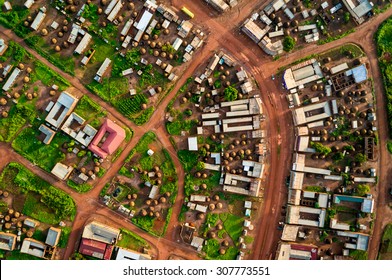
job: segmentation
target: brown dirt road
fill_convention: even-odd
[[[272,61],[252,42],[238,33],[238,26],[251,12],[257,6],[266,1],[247,1],[234,13],[215,18],[215,14],[201,1],[172,1],[179,9],[184,4],[196,14],[195,21],[203,27],[209,30],[208,43],[198,52],[173,89],[164,99],[156,110],[148,123],[142,127],[137,127],[108,104],[89,92],[78,79],[67,74],[53,66],[25,44],[13,33],[0,27],[0,33],[18,42],[36,57],[48,66],[65,77],[84,94],[88,95],[119,120],[134,130],[134,136],[124,151],[99,182],[93,190],[86,194],[79,194],[74,192],[63,183],[58,181],[51,175],[34,166],[18,155],[10,157],[7,151],[12,148],[6,145],[0,145],[0,155],[6,154],[5,162],[2,157],[0,166],[15,158],[41,177],[70,194],[77,204],[77,213],[65,258],[69,257],[77,247],[82,228],[91,215],[95,213],[105,216],[113,222],[140,235],[156,247],[158,259],[166,259],[172,254],[189,258],[198,258],[195,251],[184,245],[175,242],[175,227],[184,196],[183,191],[183,184],[184,172],[164,128],[164,115],[168,102],[173,99],[178,90],[190,75],[217,50],[222,46],[250,70],[255,77],[262,92],[267,118],[270,147],[271,165],[264,196],[265,204],[260,210],[263,217],[259,228],[259,232],[254,246],[253,259],[267,259],[273,257],[280,234],[276,229],[280,216],[281,205],[286,198],[287,190],[284,185],[284,180],[289,171],[293,144],[293,129],[291,115],[283,95],[278,94],[278,85],[269,78],[280,67],[296,60],[313,52],[321,52],[344,43],[351,42],[360,44],[369,56],[373,73],[379,72],[374,47],[371,39],[372,33],[383,20],[392,14],[390,10],[359,27],[357,32],[337,41],[322,46],[310,45],[278,61]],[[155,238],[128,222],[123,217],[98,203],[98,194],[104,186],[120,169],[127,155],[143,134],[150,130],[155,131],[163,145],[172,156],[179,175],[179,190],[167,234],[164,238]],[[386,115],[384,106],[380,106],[378,110],[379,120],[380,142],[382,148],[379,181],[387,183],[389,155],[385,155],[385,145],[387,137]],[[373,238],[370,247],[370,257],[375,258],[383,225],[383,220],[376,219]],[[379,189],[377,215],[383,217],[387,212],[385,198],[387,188],[381,182]],[[382,84],[379,76],[375,77],[376,92],[382,93]],[[376,94],[378,104],[383,104],[383,94]]]

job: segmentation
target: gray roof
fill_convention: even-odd
[[[57,228],[51,227],[48,232],[48,234],[45,243],[53,247],[57,245],[58,244],[61,233],[61,230]]]
[[[118,238],[120,232],[119,230],[105,225],[94,221],[89,224],[85,226],[82,237],[85,238],[94,240],[102,242],[109,244],[113,244]]]

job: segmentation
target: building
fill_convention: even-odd
[[[33,0],[28,0],[24,2],[24,6],[28,9],[32,8],[30,7],[36,2]]]
[[[41,10],[44,8],[41,8],[41,9],[38,13],[31,25],[31,28],[35,31],[37,31],[41,25],[46,16],[46,13],[43,11]],[[45,11],[47,10],[45,9],[44,9]]]
[[[231,173],[225,173],[225,178],[223,182],[223,190],[229,192],[234,193],[251,196],[257,197],[259,195],[259,191],[261,187],[261,181],[258,179],[251,178],[239,175],[229,174]]]
[[[227,11],[230,7],[225,1],[221,0],[205,0],[205,2],[206,2],[212,6],[215,9],[219,12],[222,13]]]
[[[369,235],[354,232],[338,231],[337,230],[337,235],[339,236],[346,237],[348,241],[344,245],[345,248],[349,249],[367,251],[369,243],[370,237]]]
[[[123,2],[121,0],[117,2],[114,7],[109,14],[107,18],[108,21],[112,22],[117,16],[123,6]]]
[[[52,247],[56,247],[60,239],[61,233],[61,229],[53,227],[50,227],[48,231],[47,237],[45,243],[50,246]]]
[[[92,36],[86,32],[83,37],[82,39],[76,48],[74,52],[77,54],[82,54],[85,50],[90,42],[92,38]]]
[[[294,153],[293,160],[293,164],[292,169],[293,171],[297,171],[307,173],[320,174],[318,175],[328,176],[332,174],[331,170],[327,169],[320,168],[310,167],[305,166],[305,154]]]
[[[299,228],[299,226],[285,224],[284,226],[281,239],[284,241],[288,241],[295,242],[298,234]]]
[[[139,31],[144,32],[147,28],[148,27],[151,20],[153,16],[153,11],[148,10],[144,10],[144,11],[141,17],[140,16],[140,20],[136,23],[135,28]]]
[[[15,82],[16,78],[18,77],[21,72],[22,71],[18,68],[15,68],[14,70],[6,82],[2,87],[3,91],[9,91]]]
[[[140,253],[136,251],[128,249],[125,249],[120,247],[116,247],[115,250],[117,252],[115,260],[151,260],[151,256],[150,256],[147,254]]]
[[[342,204],[349,203],[347,204],[354,203],[359,203],[360,205],[360,211],[366,213],[373,213],[374,207],[374,199],[370,197],[359,197],[355,196],[339,195],[334,195],[333,200],[334,204]]]
[[[101,66],[98,70],[94,78],[94,80],[100,83],[101,82],[103,77],[108,69],[112,61],[108,58],[107,57]]]
[[[342,1],[354,19],[357,24],[361,24],[365,21],[364,16],[366,16],[368,13],[372,11],[373,7],[373,5],[371,1],[365,0],[357,1],[359,0],[344,0]]]
[[[7,50],[8,46],[5,42],[4,39],[0,38],[0,56],[2,56],[5,52]]]
[[[105,158],[109,155],[113,154],[124,140],[126,135],[124,129],[119,126],[112,121],[108,119],[106,119],[93,140],[88,147],[93,153],[101,158]]]
[[[24,226],[31,228],[34,228],[40,225],[40,223],[39,222],[29,218],[26,218],[24,221]]]
[[[317,260],[318,250],[318,248],[312,245],[307,245],[290,243],[280,242],[278,246],[276,257],[277,260]]]
[[[278,55],[283,53],[283,49],[284,51],[282,40],[280,40],[273,42],[272,41],[270,38],[266,37],[264,37],[258,44],[259,47],[265,52],[269,55],[274,56]],[[268,29],[267,32],[269,30],[269,26],[268,25]]]
[[[191,31],[193,27],[193,25],[190,21],[186,21],[184,20],[179,26],[177,29],[178,29],[178,35],[182,38],[186,38],[189,34]]]
[[[365,64],[361,65],[351,69],[344,72],[341,72],[331,77],[332,84],[336,92],[337,91],[338,91],[346,88],[355,84],[358,84],[363,82],[367,80],[367,70]]]
[[[67,92],[63,91],[60,95],[57,101],[50,109],[49,113],[45,119],[45,121],[56,129],[59,128],[65,119],[72,111],[76,105],[78,101],[78,99],[72,95]]]
[[[191,151],[198,151],[198,146],[197,137],[189,137],[188,140],[188,150]]]
[[[39,132],[40,130],[45,136],[44,140],[43,141],[44,144],[49,145],[53,139],[55,135],[56,132],[48,127],[44,124],[41,124],[39,128]]]
[[[15,248],[17,236],[14,234],[10,233],[0,232],[0,248],[1,250],[10,251],[14,250]]]
[[[260,42],[261,40],[267,33],[270,29],[270,27],[268,26],[264,29],[260,28],[254,21],[252,18],[250,18],[245,21],[243,26],[241,27],[241,31],[254,41],[256,44]]]
[[[88,124],[84,126],[85,120],[77,114],[74,112],[70,114],[70,115],[61,128],[65,133],[69,135],[81,144],[86,147],[88,146],[94,137],[96,135],[97,131],[95,128]]]
[[[113,228],[101,223],[93,221],[85,226],[83,232],[82,236],[83,238],[93,240],[107,244],[114,244],[117,242],[120,232],[120,230]]]
[[[55,175],[57,177],[62,180],[64,180],[68,179],[68,178],[72,172],[73,171],[73,167],[72,166],[68,166],[59,162],[58,162],[51,171],[51,173]]]
[[[311,59],[309,60],[298,64],[288,69],[286,69],[283,75],[283,80],[285,88],[288,90],[301,86],[303,86],[311,82],[314,82],[318,80],[323,78],[323,74],[319,64],[316,59]]]
[[[114,247],[113,245],[106,244],[106,243],[94,240],[83,238],[82,239],[80,243],[79,250],[81,254],[104,260],[110,260]]]
[[[46,259],[48,258],[47,253],[48,246],[44,244],[44,243],[31,238],[25,238],[22,244],[20,251],[22,253],[28,254],[36,257]]]
[[[318,227],[323,229],[326,215],[326,210],[324,209],[315,208],[299,206],[292,205],[288,205],[287,210],[286,222],[289,224]]]
[[[293,111],[293,117],[294,123],[296,126],[305,124],[322,120],[331,116],[332,116],[332,113],[330,107],[329,102],[325,101],[325,102],[318,103],[309,105],[304,107],[298,108]]]
[[[247,174],[248,177],[262,178],[263,177],[264,165],[258,162],[247,160],[243,160],[242,163],[243,167],[244,165],[244,170]]]

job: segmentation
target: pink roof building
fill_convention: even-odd
[[[109,155],[115,152],[125,138],[125,132],[123,128],[116,124],[112,120],[106,119],[102,126],[89,146],[90,151],[91,151],[98,156],[102,158],[106,158]]]
[[[106,244],[102,242],[97,241],[84,238],[82,238],[79,249],[79,252],[84,255],[91,256],[99,259],[110,260],[114,247],[111,245]]]

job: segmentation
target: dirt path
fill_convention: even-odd
[[[392,9],[359,27],[356,32],[340,40],[322,46],[310,45],[278,61],[272,61],[259,47],[239,33],[239,25],[254,9],[266,1],[244,1],[229,14],[219,17],[201,1],[172,0],[173,4],[179,8],[185,5],[195,13],[195,21],[209,32],[208,42],[195,56],[173,89],[164,99],[152,116],[149,122],[142,127],[136,126],[101,99],[88,91],[80,80],[65,73],[51,64],[28,46],[12,32],[0,27],[0,34],[18,42],[38,59],[64,77],[82,93],[90,97],[107,111],[134,131],[133,138],[120,156],[92,190],[86,194],[80,194],[73,191],[62,182],[58,182],[52,175],[35,166],[14,152],[10,153],[10,145],[0,143],[0,155],[4,155],[0,163],[0,169],[11,160],[21,162],[38,175],[71,195],[77,204],[77,212],[65,257],[67,259],[77,248],[83,226],[92,214],[102,215],[113,222],[140,235],[156,248],[158,259],[167,259],[173,254],[186,258],[195,259],[199,258],[194,250],[176,242],[175,229],[184,197],[184,171],[169,140],[168,135],[164,127],[164,115],[167,105],[175,96],[179,89],[198,67],[209,59],[213,52],[223,47],[253,74],[261,88],[267,118],[271,165],[267,179],[264,197],[264,205],[259,209],[262,219],[259,227],[252,258],[257,259],[273,258],[280,235],[276,228],[281,216],[281,207],[287,196],[287,190],[284,184],[285,177],[289,174],[294,136],[291,114],[287,107],[284,95],[280,95],[277,83],[272,82],[270,77],[281,67],[311,53],[324,51],[348,42],[359,43],[369,56],[376,87],[377,102],[382,105],[384,100],[375,51],[371,37],[379,24],[392,14]],[[162,238],[155,238],[135,226],[115,212],[101,205],[98,201],[98,195],[106,183],[116,174],[123,164],[129,152],[136,144],[142,135],[149,130],[155,131],[164,148],[168,150],[174,161],[179,179],[179,190],[166,236]],[[385,106],[379,106],[378,111],[381,150],[380,161],[380,182],[388,182],[388,173],[389,155],[384,154],[387,137]],[[376,258],[380,235],[384,225],[382,219],[376,219],[374,234],[370,246],[369,258]],[[383,217],[387,212],[385,195],[387,190],[386,184],[380,183],[379,188],[377,215]]]

